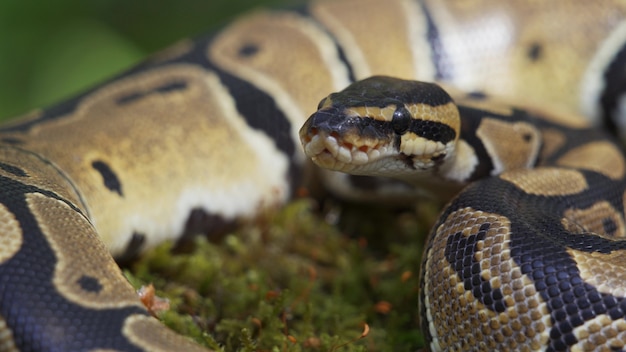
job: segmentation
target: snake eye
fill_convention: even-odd
[[[410,112],[403,106],[398,108],[394,113],[391,121],[391,125],[393,129],[396,134],[402,134],[408,130],[412,119]]]

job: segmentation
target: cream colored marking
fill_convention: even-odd
[[[0,159],[4,163],[18,168],[25,172],[27,176],[22,177],[12,174],[0,169],[0,175],[10,178],[22,183],[49,191],[70,202],[76,207],[82,211],[85,216],[89,215],[87,207],[77,190],[69,180],[69,176],[65,174],[51,163],[40,156],[13,146],[0,145]]]
[[[458,182],[466,182],[470,176],[471,176],[479,162],[478,158],[473,147],[464,140],[460,139],[456,143],[454,154],[450,157],[450,161],[445,163],[442,167],[440,172],[443,177],[450,180]]]
[[[105,247],[99,239],[93,227],[84,218],[62,201],[47,197],[39,193],[31,193],[26,196],[28,206],[49,243],[55,255],[57,262],[54,272],[53,282],[60,294],[67,299],[81,306],[89,308],[117,308],[131,306],[142,307],[135,293],[124,277]],[[101,288],[100,292],[91,292],[81,289],[80,280],[85,278],[96,279]]]
[[[191,209],[198,208],[227,219],[254,216],[261,205],[272,206],[284,202],[290,192],[285,179],[289,162],[266,134],[252,129],[238,113],[231,95],[214,74],[194,65],[176,64],[142,72],[111,83],[84,98],[72,115],[39,123],[26,135],[16,134],[26,140],[24,147],[46,156],[67,173],[84,195],[98,233],[114,255],[124,250],[132,233],[146,234],[146,249],[169,238],[174,239],[182,233]],[[123,196],[106,188],[101,175],[91,165],[95,160],[105,161],[116,174],[122,185]],[[171,83],[186,84],[185,89],[162,92],[154,91]],[[117,99],[143,93],[139,98],[120,105]]]
[[[427,22],[417,3],[405,0],[394,0],[381,2],[376,0],[361,0],[358,5],[359,11],[354,11],[354,3],[348,2],[319,1],[311,4],[311,13],[319,21],[333,34],[343,49],[346,56],[352,67],[357,79],[361,79],[374,75],[386,75],[405,78],[417,78],[425,80],[433,80],[435,71],[430,46],[427,40]]]
[[[567,113],[579,112],[581,89],[593,75],[601,80],[604,70],[591,71],[588,65],[594,58],[603,41],[621,24],[625,14],[623,2],[570,2],[556,6],[546,6],[545,2],[476,0],[472,1],[450,1],[428,0],[425,3],[438,27],[446,57],[453,73],[452,83],[466,91],[478,90],[516,99],[526,99],[525,104],[548,103]],[[537,60],[531,60],[528,53],[535,44],[540,45]],[[578,35],[572,35],[571,28],[577,28]]]
[[[23,243],[22,229],[18,221],[15,217],[13,213],[11,213],[7,207],[0,203],[0,265],[14,256],[20,249]],[[2,330],[0,327],[0,333]],[[2,341],[1,337],[0,341]]]
[[[508,171],[500,175],[500,178],[513,184],[525,192],[533,195],[550,196],[569,195],[579,193],[589,188],[585,178],[580,172],[573,170],[549,167],[543,167],[531,170],[518,170]]]
[[[502,63],[510,60],[511,43],[516,35],[516,23],[502,7],[499,3],[481,4],[476,1],[462,3],[444,2],[437,0],[428,0],[424,2],[437,26],[447,62],[453,73],[453,79],[450,83],[466,91],[484,91],[486,87],[497,86],[492,91],[496,92],[504,86],[505,91],[511,91],[510,82],[498,82],[494,79],[485,80],[485,77],[506,77],[510,75],[508,66]]]
[[[543,106],[540,104],[535,104],[533,105],[524,105],[523,108],[529,113],[538,116],[543,120],[568,127],[568,128],[577,129],[589,128],[590,124],[585,118],[574,112],[562,111],[556,108]]]
[[[529,96],[534,103],[541,101],[557,106],[566,113],[579,111],[579,101],[581,84],[586,84],[584,79],[587,66],[600,44],[600,38],[606,38],[614,28],[616,22],[608,19],[617,16],[624,17],[624,6],[613,2],[611,7],[597,2],[572,2],[565,6],[549,6],[538,2],[525,13],[536,18],[525,19],[521,26],[516,28],[518,32],[518,42],[512,42],[513,59],[509,63],[517,97]],[[528,50],[536,43],[542,45],[539,60],[533,61],[528,56]],[[572,35],[572,28],[576,28],[577,32],[585,35]],[[509,12],[513,17],[518,15],[514,12]],[[540,84],[547,80],[552,84]],[[595,73],[601,76],[603,71],[599,71]],[[579,115],[577,120],[584,120]],[[576,120],[572,115],[570,121]]]
[[[541,130],[542,137],[542,145],[540,153],[540,159],[545,160],[551,157],[555,153],[562,148],[565,143],[567,138],[563,132],[556,129],[549,128]]]
[[[405,14],[408,30],[407,44],[409,45],[413,56],[414,74],[413,78],[419,80],[428,81],[432,81],[436,80],[436,68],[433,59],[433,54],[431,45],[428,39],[428,30],[427,19],[425,14],[418,2],[402,0],[400,4],[404,7],[403,12]],[[404,78],[407,79],[411,76],[405,74]]]
[[[376,107],[366,107],[366,106],[346,108],[345,113],[347,117],[367,117],[372,118],[379,121],[392,121],[394,113],[397,109],[396,105],[393,105],[382,108]]]
[[[444,105],[434,106],[426,104],[409,104],[405,106],[414,119],[436,122],[444,124],[448,126],[454,130],[456,135],[455,140],[460,136],[460,118],[458,108],[454,102],[450,102]]]
[[[597,316],[593,319],[584,322],[584,324],[573,329],[572,333],[577,338],[578,342],[570,347],[573,352],[591,351],[610,351],[623,350],[625,346],[626,336],[626,321],[622,320],[612,320],[610,316],[605,314]]]
[[[436,142],[417,135],[413,133],[407,132],[402,135],[400,145],[399,152],[409,156],[415,156],[424,159],[429,162],[431,158],[440,155],[448,150],[447,145],[440,142]]]
[[[147,351],[161,351],[165,352],[174,351],[197,352],[208,352],[212,351],[201,347],[189,339],[181,336],[166,328],[158,321],[152,317],[140,315],[129,316],[124,323],[122,333],[135,345]]]
[[[16,347],[14,339],[12,330],[8,326],[5,319],[0,315],[0,351],[5,352],[19,352],[19,349]]]
[[[598,141],[587,143],[569,151],[556,162],[557,165],[566,166],[594,171],[604,175],[614,180],[619,180],[624,177],[626,170],[626,166],[622,152],[612,143],[608,141]]]
[[[579,98],[580,110],[590,121],[596,125],[601,123],[600,99],[606,83],[602,74],[606,71],[612,61],[623,46],[626,41],[626,23],[622,20],[618,24],[609,34],[600,40],[601,41],[593,52],[594,54],[587,63],[582,79],[579,83]],[[626,131],[626,118],[615,120],[619,131]]]
[[[452,86],[444,84],[440,84],[454,99],[455,103],[459,106],[463,106],[479,110],[483,110],[488,113],[505,116],[511,116],[513,113],[513,105],[501,98],[495,98],[488,96],[481,98],[476,98],[469,96],[467,92],[462,91]]]
[[[524,122],[517,122],[511,123],[493,118],[483,118],[476,132],[477,137],[481,140],[492,161],[493,165],[492,175],[497,175],[505,171],[524,168],[528,168],[534,165],[541,145],[540,132],[533,126]]]
[[[293,13],[282,12],[268,13],[264,12],[248,16],[236,22],[220,33],[208,50],[208,57],[223,69],[248,82],[270,95],[291,122],[291,134],[294,141],[298,141],[298,132],[306,117],[317,105],[321,97],[326,96],[329,92],[341,90],[349,84],[347,68],[339,60],[337,49],[331,38],[311,20]],[[250,57],[242,57],[239,50],[246,45],[256,45],[260,50]],[[296,148],[296,161],[304,162],[304,157],[300,149]]]
[[[592,286],[601,293],[612,295],[617,297],[626,298],[626,285],[623,284],[626,282],[626,268],[623,266],[626,261],[626,255],[623,251],[617,250],[607,254],[596,252],[585,252],[567,248],[567,251],[574,260],[580,273],[580,277],[588,284]]]
[[[575,228],[589,232],[593,232],[602,237],[609,239],[616,239],[626,237],[626,230],[623,217],[608,201],[600,201],[587,208],[583,209],[572,208],[568,209],[564,212],[564,218],[562,222],[566,227],[571,226],[572,232],[576,232]],[[603,223],[606,219],[610,219],[615,224],[616,228],[615,233],[606,233]]]
[[[551,320],[547,305],[542,299],[540,293],[535,290],[531,279],[522,273],[520,268],[514,265],[510,252],[510,222],[506,217],[473,209],[468,207],[452,212],[437,229],[434,237],[430,242],[433,246],[426,252],[425,271],[426,280],[424,289],[428,327],[433,339],[430,350],[462,350],[481,345],[491,350],[539,350],[549,339]],[[474,258],[480,265],[482,278],[490,282],[493,288],[501,290],[504,295],[505,312],[496,313],[482,304],[474,298],[472,291],[465,288],[464,281],[449,264],[445,256],[448,239],[458,233],[467,238],[477,234],[483,224],[490,224],[483,240],[477,241],[474,247],[476,251]]]

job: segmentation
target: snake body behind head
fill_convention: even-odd
[[[600,126],[626,127],[625,90],[626,54],[626,1],[580,1],[317,0],[294,10],[257,11],[232,21],[213,34],[181,42],[104,83],[49,108],[36,110],[0,127],[0,351],[200,351],[204,349],[170,331],[150,316],[112,258],[130,259],[166,240],[179,241],[199,232],[213,237],[234,225],[251,220],[293,198],[297,190],[321,183],[333,194],[350,199],[411,199],[416,194],[450,200],[431,232],[423,258],[421,288],[413,300],[420,304],[422,329],[431,350],[548,350],[626,350],[625,173],[624,154],[612,135],[626,135],[626,129],[603,132]],[[363,182],[348,174],[391,177],[401,180]],[[325,95],[310,120],[305,119]],[[501,103],[494,95],[516,104]]]

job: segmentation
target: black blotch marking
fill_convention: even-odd
[[[121,97],[115,100],[118,105],[124,105],[140,99],[144,96],[145,96],[145,93],[141,92],[143,93],[132,93]]]
[[[428,7],[423,2],[419,2],[427,23],[427,38],[431,48],[431,59],[434,64],[436,70],[435,75],[436,80],[451,80],[454,76],[452,70],[453,66],[450,62],[449,55],[446,51],[438,28],[434,19]]]
[[[0,169],[15,176],[20,177],[28,177],[28,174],[22,169],[16,166],[0,162]]]
[[[540,60],[543,54],[543,46],[539,43],[532,43],[529,47],[527,53],[528,58],[532,61],[536,61]]]
[[[103,182],[106,188],[112,191],[117,193],[121,196],[123,196],[122,187],[121,183],[114,171],[109,167],[109,165],[102,161],[92,161],[92,167],[100,173],[103,179]]]
[[[214,37],[209,37],[200,41],[195,47],[196,49],[177,59],[176,62],[194,62],[218,75],[221,82],[228,90],[234,100],[237,110],[245,119],[248,126],[263,133],[273,140],[277,148],[293,161],[296,157],[296,147],[300,148],[293,139],[290,133],[292,126],[288,118],[278,106],[274,98],[247,81],[230,74],[209,60],[204,49],[211,44]],[[296,187],[302,178],[302,170],[298,162],[290,162],[288,172],[285,176],[287,182],[292,186],[291,191],[295,191]]]
[[[551,330],[549,339],[546,343],[548,350],[559,351],[571,348],[571,342],[575,340],[573,329],[602,314],[611,314],[612,319],[624,319],[626,310],[626,299],[605,294],[598,292],[596,287],[588,284],[582,279],[576,263],[565,248],[570,248],[588,253],[611,253],[626,249],[626,242],[609,239],[586,233],[569,236],[562,235],[561,214],[574,204],[585,203],[580,206],[584,208],[591,206],[589,199],[597,196],[599,189],[610,190],[622,185],[621,181],[612,180],[605,176],[591,171],[581,170],[590,185],[590,191],[557,199],[547,199],[550,197],[529,195],[507,182],[497,177],[488,178],[472,183],[455,199],[451,202],[439,219],[447,219],[452,212],[469,207],[488,213],[496,213],[512,220],[510,230],[510,257],[523,274],[531,279],[537,292],[546,304],[554,326]],[[469,272],[476,261],[477,242],[481,238],[477,238],[469,246],[469,237],[464,248],[457,242],[450,240],[446,249],[446,261],[453,260],[461,271],[457,270],[457,274],[462,277],[465,272]],[[480,287],[489,290],[487,283],[478,274],[475,279],[480,282]],[[484,294],[482,290],[470,291],[474,294]],[[433,229],[440,227],[441,220]],[[527,224],[538,224],[531,227]],[[419,296],[423,303],[423,295]]]
[[[465,237],[462,232],[458,232],[453,235],[448,237],[444,254],[449,264],[457,273],[463,281],[465,290],[472,292],[474,297],[490,309],[496,312],[501,313],[506,310],[506,305],[504,301],[504,293],[499,289],[493,288],[490,283],[482,278],[480,263],[475,260],[474,255],[477,243],[485,240],[486,235],[491,226],[491,223],[483,223],[476,234]]]
[[[461,117],[461,125],[460,138],[464,140],[473,147],[476,155],[480,162],[476,167],[471,175],[464,181],[472,181],[491,176],[491,171],[494,169],[493,162],[482,141],[475,133],[478,129],[482,120],[485,115],[484,110],[476,109],[461,105],[457,106]]]
[[[256,55],[260,50],[260,48],[257,44],[251,43],[247,43],[240,47],[238,51],[238,56],[241,57],[245,58],[249,58]]]
[[[392,128],[396,134],[402,134],[408,130],[411,123],[412,118],[410,112],[403,105],[394,112],[391,123]]]
[[[102,285],[98,279],[94,277],[84,275],[79,278],[77,282],[80,286],[82,290],[92,293],[98,293],[103,289]]]
[[[604,230],[607,235],[614,236],[618,228],[618,227],[614,220],[610,218],[604,218],[602,221],[603,226]]]
[[[19,145],[24,144],[24,141],[18,138],[12,137],[3,137],[0,141],[3,143],[11,145]]]
[[[187,220],[183,236],[191,236],[199,234],[204,234],[211,235],[230,231],[233,227],[233,221],[225,219],[221,215],[212,214],[201,208],[193,208],[190,213]]]
[[[95,350],[140,351],[138,347],[130,342],[127,337],[120,333],[130,317],[136,315],[149,316],[145,308],[134,305],[123,305],[115,307],[101,307],[97,309],[86,307],[63,296],[54,284],[55,269],[59,259],[51,247],[48,236],[44,234],[26,200],[28,194],[39,193],[51,199],[55,199],[66,204],[76,213],[82,214],[81,210],[68,201],[53,192],[20,182],[16,179],[0,176],[0,203],[6,206],[9,213],[14,214],[21,227],[24,239],[22,248],[9,260],[0,265],[0,275],[2,279],[3,301],[0,305],[0,315],[11,329],[18,332],[33,332],[34,335],[15,334],[16,351],[50,351],[54,350],[75,351]],[[76,323],[69,329],[63,329],[62,333],[49,336],[38,334],[43,326],[50,326],[64,321]],[[78,278],[68,284],[77,285],[82,282],[88,289],[96,290],[92,280],[88,278],[82,280]],[[45,313],[41,315],[43,306]]]
[[[620,120],[620,102],[626,92],[626,44],[622,44],[622,46],[616,54],[611,62],[606,68],[603,75],[605,85],[600,97],[599,102],[593,102],[601,105],[602,111],[602,117],[608,131],[615,135],[619,130],[617,127],[616,121]]]
[[[467,92],[467,97],[474,100],[486,100],[488,97],[489,96],[485,93],[481,91],[473,91],[468,93]]]
[[[309,8],[309,5],[305,4],[301,4],[294,6],[291,10],[300,15],[307,18],[312,21],[317,23],[319,26],[319,28],[323,30],[333,42],[337,51],[337,57],[347,70],[348,72],[348,78],[350,82],[356,81],[356,77],[351,63],[348,59],[342,47],[333,33],[329,32],[325,25],[321,23],[317,20],[316,16],[312,15]]]
[[[451,141],[456,137],[456,133],[453,128],[445,124],[439,122],[426,120],[418,120],[412,119],[409,129],[410,132],[414,133],[419,136],[427,139],[445,144]]]
[[[529,142],[530,142],[533,138],[532,134],[528,133],[526,133],[522,135],[523,140],[528,143]]]
[[[131,265],[134,260],[138,258],[138,256],[146,241],[146,235],[138,232],[133,232],[131,238],[126,246],[126,248],[123,253],[116,256],[115,259],[118,264],[122,267],[127,267]]]
[[[219,215],[209,213],[204,209],[199,207],[192,209],[185,224],[185,228],[179,238],[174,249],[176,253],[186,253],[192,250],[194,246],[193,239],[199,235],[203,235],[213,241],[218,241],[226,234],[237,228],[238,222],[231,219],[226,219]]]
[[[172,83],[157,87],[154,91],[160,93],[167,93],[181,90],[185,90],[187,87],[187,83],[185,82],[174,82]]]
[[[143,98],[151,94],[156,93],[164,94],[176,91],[183,90],[187,88],[187,82],[174,82],[167,84],[163,85],[150,90],[144,91],[135,92],[125,95],[121,96],[116,99],[116,103],[119,105],[123,105],[131,103]]]

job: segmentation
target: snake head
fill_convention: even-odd
[[[409,180],[417,174],[435,169],[450,157],[460,133],[460,119],[458,111],[450,96],[436,84],[414,81],[409,81],[383,76],[376,76],[353,83],[341,92],[331,94],[320,102],[318,109],[306,122],[300,131],[300,137],[306,155],[322,168],[359,175],[384,176]]]

